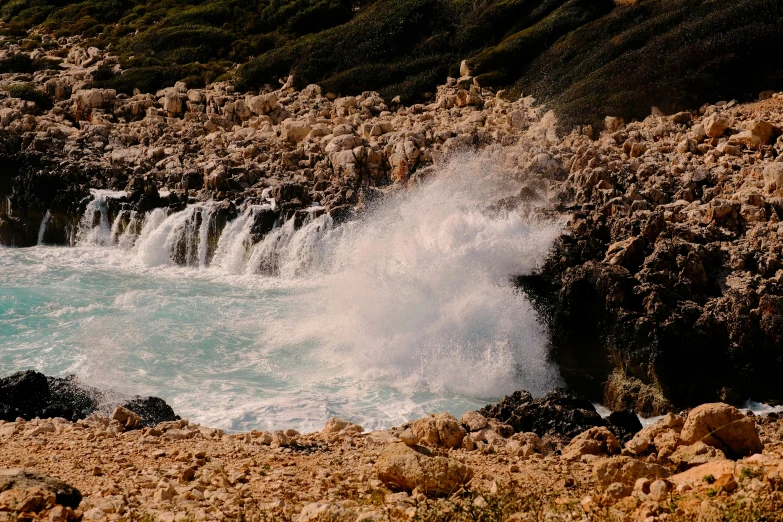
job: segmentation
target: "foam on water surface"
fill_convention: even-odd
[[[531,272],[543,260],[563,224],[532,219],[522,209],[504,210],[488,208],[488,203],[519,192],[519,185],[484,158],[468,157],[450,163],[432,180],[416,189],[392,196],[357,221],[337,226],[325,214],[296,229],[293,220],[280,224],[255,245],[251,241],[249,223],[262,206],[247,207],[224,228],[210,263],[205,236],[214,207],[203,203],[169,215],[160,208],[138,219],[144,223],[138,236],[107,221],[101,194],[97,194],[76,248],[0,249],[0,374],[31,367],[52,375],[75,373],[87,384],[126,392],[163,396],[184,418],[231,430],[280,428],[319,429],[330,416],[346,417],[370,428],[390,426],[435,411],[450,411],[456,415],[521,388],[540,395],[558,383],[556,370],[546,361],[546,334],[526,297],[511,285],[512,276]],[[173,263],[174,245],[183,234],[194,238],[191,267]]]

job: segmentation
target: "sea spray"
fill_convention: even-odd
[[[315,221],[292,236],[279,260],[279,273],[285,277],[309,277],[318,280],[318,299],[306,305],[306,312],[282,321],[268,332],[267,343],[281,346],[311,341],[328,371],[334,371],[330,362],[339,361],[340,372],[353,378],[405,383],[406,387],[448,391],[480,397],[496,397],[523,387],[538,395],[557,382],[556,372],[546,359],[546,334],[526,296],[513,288],[511,277],[532,272],[544,259],[562,224],[555,222],[530,220],[517,209],[493,210],[492,203],[519,193],[519,184],[489,159],[470,155],[450,162],[434,179],[413,190],[393,195],[363,218],[336,228],[327,221]]]
[[[94,204],[88,229],[108,230],[108,243],[85,241],[70,249],[44,247],[2,255],[0,281],[10,297],[0,303],[7,317],[0,322],[0,370],[7,372],[31,366],[50,374],[76,373],[88,384],[124,392],[163,396],[183,417],[225,429],[320,428],[330,416],[346,417],[373,429],[393,425],[429,412],[448,410],[458,415],[521,387],[539,394],[557,382],[555,369],[546,361],[546,336],[525,295],[514,289],[511,277],[532,271],[544,258],[562,223],[536,219],[530,205],[519,201],[520,183],[487,157],[467,156],[450,162],[418,187],[390,192],[357,220],[338,224],[316,207],[308,218],[280,220],[264,235],[252,233],[254,219],[273,209],[271,204],[244,206],[234,220],[209,232],[219,236],[212,259],[202,264],[202,221],[195,227],[194,217],[216,203],[197,203],[175,213],[156,208],[112,238],[110,222],[101,222],[100,204]],[[184,236],[193,247],[190,266],[178,265],[174,257]]]

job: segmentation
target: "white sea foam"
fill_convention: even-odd
[[[254,245],[250,236],[253,214],[271,206],[248,206],[222,230],[213,259],[207,256],[207,237],[214,209],[211,203],[194,205],[170,215],[159,209],[145,215],[139,236],[129,225],[123,233],[103,219],[106,200],[94,202],[90,223],[85,219],[79,247],[68,249],[38,248],[16,254],[17,292],[57,292],[58,308],[69,312],[28,318],[22,310],[17,322],[0,323],[9,335],[0,336],[0,370],[11,371],[27,365],[55,374],[73,370],[89,384],[163,397],[187,418],[230,429],[289,427],[317,429],[334,414],[350,418],[370,427],[386,426],[434,411],[450,410],[457,414],[522,387],[538,395],[557,384],[557,373],[546,357],[546,333],[525,295],[513,288],[512,276],[528,273],[543,261],[563,223],[533,219],[528,208],[496,209],[490,203],[519,192],[519,183],[486,157],[468,156],[453,161],[420,187],[392,194],[357,221],[336,225],[328,215],[313,218],[297,229],[293,219],[279,225]],[[173,253],[184,248],[191,267],[176,266]],[[5,345],[22,340],[23,349],[3,352]],[[46,283],[31,267],[35,265],[47,267]],[[38,325],[33,333],[17,325],[29,321]],[[44,345],[55,358],[39,356]]]

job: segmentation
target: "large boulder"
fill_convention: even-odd
[[[744,415],[735,407],[722,403],[711,403],[701,405],[691,410],[680,435],[685,444],[689,445],[701,442],[718,449],[731,458],[746,456],[763,451],[763,445],[757,432],[754,420]]]
[[[30,419],[38,415],[50,401],[51,397],[47,380],[44,375],[31,370],[18,372],[0,380],[0,420],[12,421],[19,417]]]
[[[282,122],[282,130],[281,137],[286,140],[290,141],[294,143],[298,143],[304,139],[309,134],[311,127],[309,123],[304,120],[287,119]]]
[[[420,446],[408,446],[402,443],[394,443],[387,446],[379,456],[375,466],[379,479],[388,487],[393,490],[411,491],[417,489],[427,495],[444,495],[452,493],[465,484],[473,477],[473,471],[470,467],[452,459],[433,455],[429,450]]]

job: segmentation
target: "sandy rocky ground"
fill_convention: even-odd
[[[4,469],[0,473],[0,520],[279,520],[506,520],[510,521],[629,520],[774,520],[783,517],[783,426],[775,413],[763,418],[746,415],[730,406],[716,402],[695,408],[684,416],[669,414],[622,443],[605,427],[591,427],[566,444],[531,433],[515,433],[512,427],[471,411],[458,420],[448,414],[437,414],[391,430],[366,433],[357,425],[333,418],[320,433],[301,434],[293,430],[228,434],[181,420],[140,429],[138,416],[119,406],[109,418],[95,415],[73,423],[59,418],[0,423],[0,461]]]

